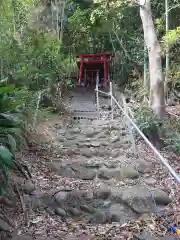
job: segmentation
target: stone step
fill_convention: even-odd
[[[72,117],[75,119],[80,119],[78,120],[83,119],[89,119],[94,120],[98,119],[98,115],[99,116],[97,111],[87,112],[79,111],[75,111],[74,113],[73,111]]]

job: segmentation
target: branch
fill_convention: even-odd
[[[168,9],[168,13],[169,12],[174,9],[180,7],[180,4],[176,4],[176,5]]]
[[[121,41],[117,33],[113,28],[112,30],[116,36],[116,37],[118,41],[126,56],[130,61],[131,58],[128,53],[126,49],[124,47],[122,43],[122,39]]]

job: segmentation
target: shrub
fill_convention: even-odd
[[[0,194],[3,195],[8,185],[8,170],[13,167],[13,163],[20,166],[15,159],[15,154],[16,150],[21,148],[22,145],[25,141],[25,127],[24,123],[23,104],[23,100],[21,103],[19,96],[19,92],[15,89],[13,85],[6,85],[1,82],[0,91],[0,145],[1,143],[0,150],[0,163],[1,175]]]
[[[157,147],[172,151],[176,153],[180,153],[180,125],[178,121],[176,119],[172,118],[167,118],[163,120],[156,118],[152,111],[147,107],[141,107],[136,110],[135,115],[136,122],[139,127],[146,137]]]
[[[179,154],[180,152],[180,133],[177,133],[173,135],[166,138],[165,137],[164,144],[165,144],[164,148],[167,150],[169,150]]]
[[[157,118],[156,118],[151,109],[145,106],[140,106],[135,112],[135,119],[137,124],[140,129],[144,134],[154,145],[158,147],[160,146],[162,142],[162,138],[164,134],[163,127],[163,121]]]

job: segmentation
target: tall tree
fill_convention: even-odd
[[[160,45],[156,34],[155,28],[152,17],[151,4],[151,0],[140,0],[140,14],[142,21],[145,41],[148,49],[149,60],[149,64],[150,86],[150,104],[153,110],[157,116],[162,117],[165,115],[165,109],[164,88],[164,77],[162,68],[161,51]]]

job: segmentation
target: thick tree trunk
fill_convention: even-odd
[[[151,0],[140,0],[141,7],[140,8],[140,14],[142,21],[145,41],[148,49],[149,60],[149,64],[150,86],[150,103],[151,107],[157,116],[161,118],[165,115],[165,109],[164,88],[164,77],[162,69],[161,52],[159,41],[158,41],[152,17],[151,6]],[[142,1],[144,5],[141,4]]]

